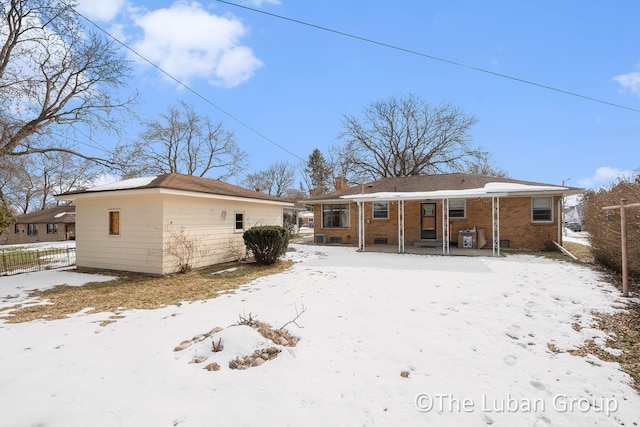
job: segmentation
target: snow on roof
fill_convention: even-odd
[[[85,191],[101,191],[112,190],[129,189],[133,188],[142,187],[148,185],[158,177],[156,176],[147,177],[134,178],[116,182],[102,185],[90,188]]]
[[[75,212],[61,212],[53,216],[56,218],[59,218],[66,215],[75,215]]]
[[[457,190],[442,190],[418,192],[383,192],[342,196],[340,198],[356,200],[411,200],[430,199],[447,198],[451,199],[460,198],[487,197],[503,197],[507,196],[511,193],[522,193],[545,192],[551,191],[558,192],[563,192],[569,190],[568,187],[536,185],[530,185],[506,182],[491,182],[480,188]]]

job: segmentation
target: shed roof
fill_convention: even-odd
[[[82,195],[92,194],[90,193],[125,191],[145,189],[166,189],[211,194],[261,200],[284,203],[289,204],[286,200],[256,191],[247,189],[217,180],[176,173],[170,173],[163,175],[130,179],[94,187],[82,191],[70,192],[59,195],[60,197],[69,198],[74,198],[67,196]]]

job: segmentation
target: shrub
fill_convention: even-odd
[[[587,193],[586,198],[586,207],[583,227],[590,233],[590,238],[594,259],[599,263],[615,271],[621,272],[620,210],[612,210],[602,211],[603,207],[620,205],[621,199],[626,198],[628,204],[640,202],[640,176],[621,179],[621,180],[610,188]],[[640,208],[629,208],[626,212],[627,221],[628,271],[630,277],[640,278]]]
[[[246,246],[253,254],[257,263],[265,265],[274,264],[280,257],[286,253],[289,241],[289,233],[284,227],[278,226],[256,226],[244,232],[243,237]]]

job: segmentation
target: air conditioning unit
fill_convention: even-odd
[[[315,234],[315,238],[314,242],[316,243],[320,243],[322,244],[326,243],[326,235],[322,234]]]

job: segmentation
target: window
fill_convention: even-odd
[[[450,199],[448,202],[449,218],[466,218],[466,199]]]
[[[235,216],[235,229],[236,231],[240,231],[244,230],[244,213],[236,213]]]
[[[325,228],[349,228],[349,204],[330,204],[322,206],[322,218],[323,224],[321,225]]]
[[[28,224],[28,235],[38,235],[38,224]]]
[[[14,230],[15,234],[19,234],[20,233],[20,229],[19,224],[15,224],[14,226]]]
[[[47,234],[58,234],[58,224],[47,224]]]
[[[372,205],[372,215],[373,219],[388,219],[389,217],[389,206],[387,202],[373,202]]]
[[[549,222],[553,221],[553,197],[532,197],[532,222]]]
[[[120,224],[119,211],[110,211],[109,214],[109,235],[120,235]]]

